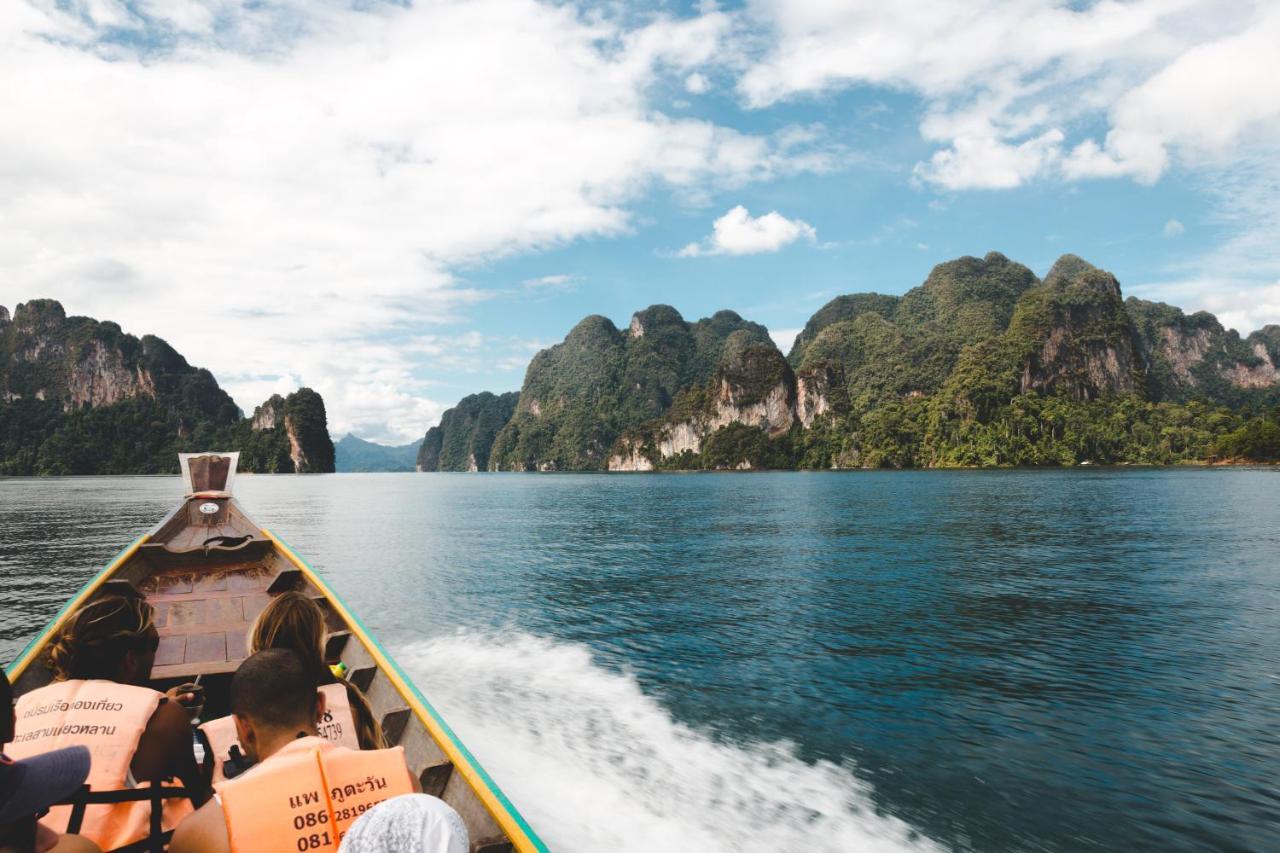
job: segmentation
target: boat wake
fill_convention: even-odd
[[[727,745],[676,721],[629,676],[595,665],[588,648],[522,634],[460,634],[411,644],[396,651],[410,675],[553,850],[587,853],[602,851],[888,851],[938,849],[900,820],[875,813],[866,786],[846,768],[827,762],[805,763],[785,744]]]

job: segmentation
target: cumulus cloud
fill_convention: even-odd
[[[1164,237],[1170,238],[1182,235],[1186,231],[1184,226],[1178,219],[1169,219],[1164,225],[1162,231]]]
[[[1052,0],[933,4],[926,15],[912,5],[857,0],[836,4],[815,0],[757,0],[748,6],[755,22],[773,35],[767,48],[739,79],[738,91],[749,106],[764,107],[782,100],[862,84],[919,92],[928,106],[921,133],[941,146],[929,160],[916,166],[916,178],[948,189],[1011,188],[1045,175],[1073,178],[1126,176],[1151,183],[1167,169],[1175,151],[1187,157],[1222,156],[1258,133],[1274,134],[1280,121],[1280,87],[1258,84],[1280,75],[1280,9],[1243,0],[1140,0],[1071,6]],[[1103,140],[1067,137],[1073,129],[1101,119],[1110,126]]]
[[[1060,144],[1064,137],[1060,131],[1054,129],[1015,145],[1004,142],[994,133],[963,134],[955,136],[950,147],[935,152],[928,163],[917,164],[913,172],[916,177],[952,190],[971,189],[1007,189],[1020,186],[1060,157]]]
[[[61,299],[70,311],[117,320],[131,333],[161,333],[194,363],[209,367],[247,411],[286,374],[324,394],[335,435],[350,430],[402,440],[418,436],[440,406],[428,396],[430,369],[398,344],[457,320],[486,296],[460,284],[451,271],[461,265],[631,229],[630,205],[659,187],[695,194],[822,165],[824,155],[786,135],[754,136],[704,120],[668,118],[651,103],[648,90],[665,74],[684,79],[714,56],[730,24],[722,12],[622,24],[568,5],[516,0],[438,1],[411,5],[183,0],[181,4],[114,0],[69,4],[8,2],[0,13],[0,76],[16,84],[0,87],[0,221],[0,305],[44,295]]]
[[[752,217],[745,206],[738,205],[714,221],[712,234],[702,241],[688,244],[677,253],[679,257],[695,257],[707,255],[742,255],[775,252],[786,246],[799,240],[816,242],[816,230],[803,220],[786,218],[775,210],[758,217]]]
[[[1066,162],[1067,175],[1074,177],[1129,175],[1148,184],[1157,179],[1169,165],[1172,147],[1180,150],[1188,158],[1221,162],[1232,154],[1237,144],[1259,129],[1270,139],[1280,138],[1280,86],[1274,85],[1280,74],[1280,7],[1274,7],[1240,32],[1191,47],[1158,72],[1122,96],[1110,111],[1111,126],[1102,145],[1091,139],[1077,145]]]
[[[889,4],[866,0],[751,0],[746,11],[760,38],[746,47],[736,90],[746,106],[762,110],[778,103],[858,87],[905,91],[918,96],[924,106],[919,133],[935,150],[911,172],[916,185],[946,190],[1010,190],[1038,180],[1126,179],[1150,185],[1178,167],[1217,201],[1217,223],[1228,237],[1220,246],[1167,271],[1196,306],[1215,304],[1214,289],[1241,296],[1249,280],[1262,287],[1280,272],[1280,90],[1280,5],[1250,0],[1141,0],[1071,4],[1053,0],[977,0],[969,3]],[[1280,321],[1260,289],[1258,310],[1249,314],[1250,321]]]

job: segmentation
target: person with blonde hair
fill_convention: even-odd
[[[371,750],[352,750],[321,737],[316,726],[322,700],[314,670],[290,649],[276,648],[255,652],[240,665],[231,682],[230,697],[233,725],[253,766],[242,774],[216,784],[216,795],[177,828],[170,847],[171,853],[256,853],[301,850],[336,853],[346,831],[366,812],[392,797],[419,792],[420,784],[409,769],[403,747]]]
[[[367,699],[359,689],[333,672],[324,655],[327,632],[323,610],[312,600],[299,592],[286,592],[274,598],[259,614],[246,636],[250,655],[270,649],[284,649],[294,652],[317,681],[321,696],[319,704],[318,735],[332,742],[353,749],[382,749],[385,745],[380,726]],[[201,728],[208,740],[215,763],[214,781],[233,778],[249,764],[243,746],[238,742],[232,718],[228,716],[207,722]]]
[[[249,654],[272,648],[285,648],[294,651],[307,665],[315,670],[322,691],[330,701],[330,707],[341,704],[344,700],[334,701],[339,694],[333,690],[326,690],[325,686],[341,686],[345,693],[345,702],[349,707],[357,741],[360,749],[379,749],[385,746],[380,726],[364,694],[354,685],[334,672],[324,659],[327,634],[324,612],[315,601],[299,592],[293,591],[276,596],[259,614],[248,635]],[[342,738],[327,733],[322,721],[321,734],[336,742]]]
[[[90,601],[65,621],[51,643],[47,661],[56,679],[48,685],[28,692],[18,699],[10,758],[23,759],[72,746],[86,746],[91,757],[88,779],[91,793],[136,790],[137,796],[125,802],[89,803],[79,832],[108,851],[149,838],[152,807],[163,802],[162,830],[168,830],[208,798],[208,788],[197,767],[193,753],[189,713],[180,703],[194,703],[198,689],[187,684],[162,693],[148,686],[160,637],[154,623],[154,608],[140,597],[108,594]],[[71,807],[58,806],[45,821],[56,831],[64,832],[70,820]],[[163,790],[147,792],[142,783],[162,783],[177,777],[186,791],[162,796]]]

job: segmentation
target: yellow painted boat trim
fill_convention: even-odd
[[[518,852],[522,853],[547,853],[548,849],[493,781],[469,753],[418,689],[405,678],[399,667],[368,634],[360,620],[348,609],[343,601],[293,548],[264,527],[261,531],[291,563],[314,585],[325,593],[332,605],[344,619],[407,704],[423,724],[443,753],[453,764],[455,771],[459,771]]]
[[[125,563],[134,556],[140,547],[150,538],[150,534],[144,534],[136,539],[122,551],[72,598],[46,627],[44,631],[32,639],[23,651],[7,670],[11,682],[20,677],[71,613],[75,612],[89,598]]]

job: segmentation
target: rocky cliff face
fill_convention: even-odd
[[[280,394],[275,394],[256,407],[250,420],[251,428],[256,431],[270,430],[282,425],[284,417],[285,399]]]
[[[1024,338],[1030,351],[1024,361],[1019,386],[1020,393],[1058,393],[1082,400],[1134,392],[1142,380],[1137,336],[1127,312],[1115,277],[1070,254],[1058,260],[1043,283],[1021,297],[1011,323],[1010,334]]]
[[[18,305],[12,316],[0,308],[0,473],[18,474],[97,473],[146,473],[176,470],[176,453],[184,450],[241,449],[243,471],[294,470],[289,453],[276,453],[269,428],[255,415],[254,423],[241,420],[239,409],[207,370],[194,367],[163,340],[150,335],[139,338],[124,333],[115,323],[68,315],[55,300],[32,300]],[[280,445],[296,440],[297,457],[305,470],[332,470],[332,444],[326,461],[323,403],[316,394],[314,400],[294,402],[299,415],[292,434],[281,426]],[[273,400],[258,410],[275,412]],[[323,438],[315,429],[317,413]]]
[[[617,471],[651,470],[663,461],[686,454],[700,454],[708,438],[730,425],[741,425],[757,429],[771,436],[786,434],[796,420],[796,379],[787,362],[773,345],[756,341],[739,331],[728,339],[715,375],[705,387],[693,389],[662,419],[624,435],[611,451],[607,464],[608,470]]]
[[[444,413],[438,426],[431,427],[424,438],[417,459],[417,470],[422,472],[439,471],[468,471],[475,472],[487,470],[493,443],[498,433],[512,417],[520,395],[512,391],[501,395],[483,392],[465,398]]]
[[[1280,368],[1280,325],[1268,325],[1248,336],[1247,342],[1256,356],[1260,358],[1267,358],[1275,367]]]
[[[1147,411],[1149,427],[1177,410],[1152,403],[1196,398],[1214,406],[1248,406],[1259,412],[1280,401],[1280,326],[1269,326],[1243,340],[1208,314],[1185,315],[1176,308],[1123,297],[1117,278],[1073,255],[1062,256],[1042,281],[1026,267],[994,252],[938,264],[924,282],[900,297],[866,293],[837,297],[812,316],[785,361],[761,328],[728,311],[690,325],[667,305],[639,311],[621,331],[604,317],[587,317],[558,345],[538,354],[531,364],[513,416],[494,441],[489,468],[523,470],[785,467],[962,464],[1065,464],[1077,458],[1191,458],[1191,445],[1217,426],[1187,426],[1208,408],[1198,406],[1163,434],[1160,446],[1121,457],[1113,420],[1094,425],[1095,411]],[[440,453],[442,435],[429,433],[422,452],[429,468]],[[1047,428],[1035,413],[1043,407],[1056,419]],[[1068,412],[1076,419],[1069,431],[1060,425]]]
[[[336,466],[336,450],[327,429],[327,418],[323,401],[319,394],[308,388],[302,388],[285,397],[276,394],[256,408],[250,422],[252,432],[278,435],[287,451],[288,465],[274,469],[303,473],[332,473]]]
[[[5,321],[0,327],[0,401],[13,402],[25,399],[54,402],[66,413],[85,407],[104,407],[127,401],[153,401],[180,396],[185,404],[215,421],[230,421],[238,415],[232,399],[219,389],[209,373],[192,367],[162,340],[153,336],[138,338],[123,333],[117,324],[84,317],[67,317],[61,304],[53,300],[32,300],[17,306],[11,320],[5,311]]]
[[[1188,315],[1173,306],[1131,298],[1125,303],[1138,337],[1149,394],[1156,399],[1181,400],[1199,396],[1222,400],[1234,389],[1266,389],[1280,384],[1280,348],[1271,343],[1280,335],[1280,327],[1268,326],[1243,341],[1237,332],[1225,329],[1211,313],[1201,312]]]
[[[561,343],[537,354],[529,366],[514,414],[495,439],[487,467],[494,470],[596,470],[606,468],[611,449],[620,434],[664,415],[682,392],[708,382],[722,360],[730,337],[772,346],[766,329],[727,310],[690,324],[672,307],[658,304],[636,314],[623,332],[605,317],[591,316],[579,323]]]
[[[821,412],[833,412],[847,406],[864,409],[906,397],[937,393],[954,369],[964,348],[1004,333],[1022,296],[1039,283],[1031,270],[994,251],[982,258],[967,257],[937,265],[925,281],[899,298],[870,294],[837,297],[813,315],[788,358],[804,383],[798,417],[808,425]]]

